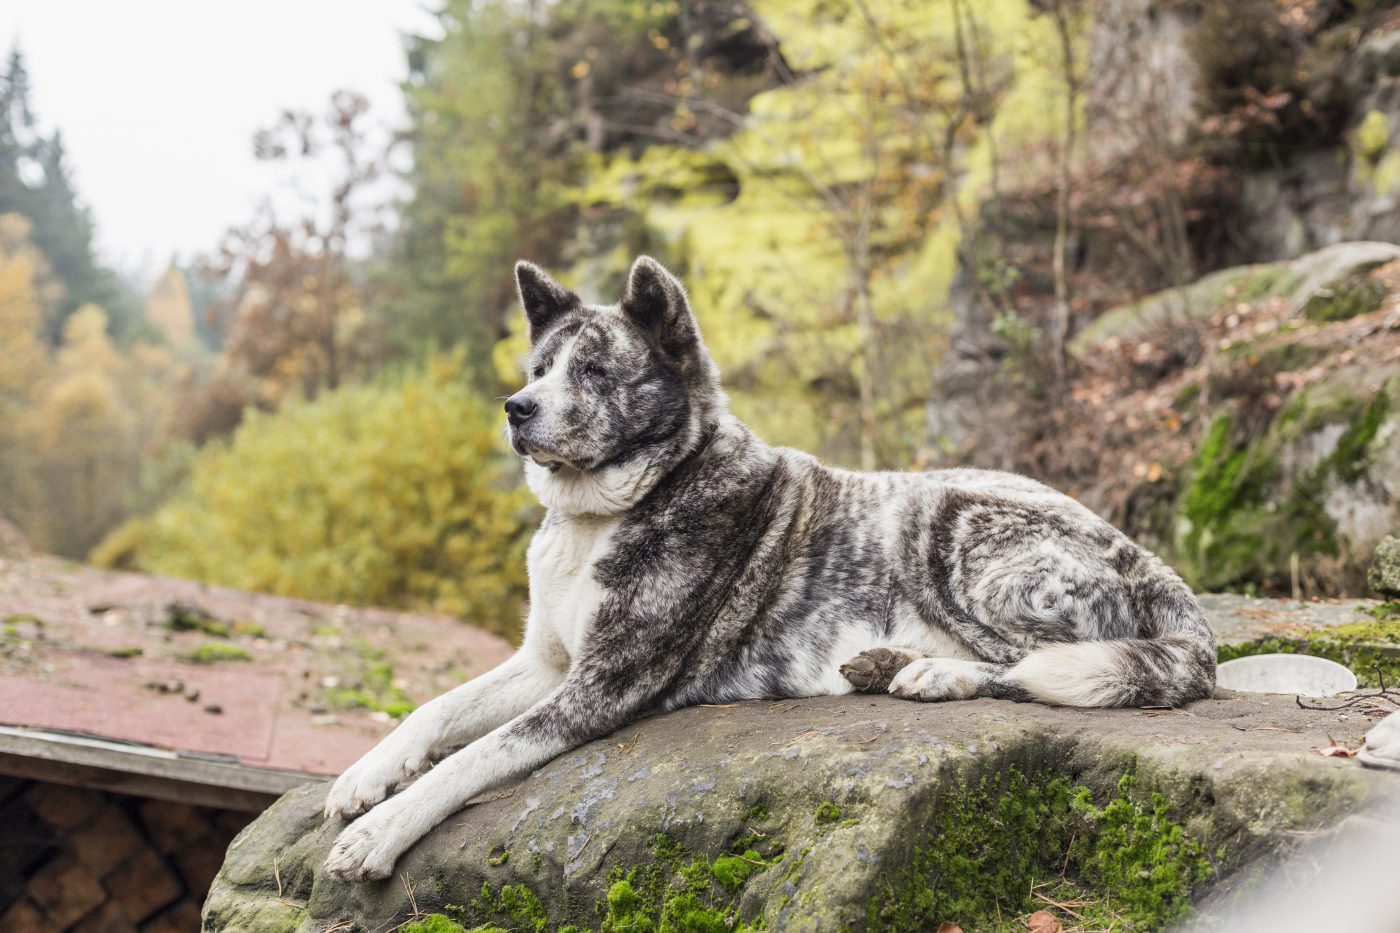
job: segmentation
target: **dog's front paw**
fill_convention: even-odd
[[[404,756],[386,740],[368,753],[343,773],[334,783],[326,798],[324,814],[327,819],[336,818],[353,819],[385,800],[398,784],[427,770],[429,763],[423,756]]]
[[[378,819],[379,811],[362,818],[349,826],[338,836],[324,865],[331,875],[343,881],[361,881],[385,879],[392,874],[395,862],[407,845],[397,838],[391,823]]]
[[[974,698],[986,677],[985,667],[978,662],[949,658],[923,658],[910,663],[897,673],[889,684],[888,692],[899,697],[927,701],[959,700]]]

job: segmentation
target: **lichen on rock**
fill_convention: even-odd
[[[1387,536],[1377,546],[1368,570],[1367,578],[1370,589],[1389,597],[1400,597],[1400,539],[1393,536]]]

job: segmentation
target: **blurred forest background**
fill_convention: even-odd
[[[149,290],[133,288],[94,252],[92,217],[72,183],[60,134],[41,132],[21,49],[10,54],[0,84],[0,511],[40,549],[81,560],[317,599],[435,608],[509,634],[519,627],[525,539],[538,516],[502,439],[498,397],[519,387],[524,338],[510,271],[517,257],[536,260],[592,300],[615,301],[632,257],[650,252],[683,276],[738,413],[770,442],[800,446],[847,467],[904,470],[964,464],[1018,470],[1064,489],[1161,552],[1199,588],[1355,596],[1374,543],[1400,525],[1400,188],[1400,9],[1376,0],[598,0],[445,0],[436,37],[406,37],[403,89],[411,119],[387,151],[366,131],[367,101],[346,89],[315,113],[274,113],[251,144],[259,158],[299,167],[318,199],[302,214],[269,208],[246,218],[188,268],[172,265]],[[406,164],[406,196],[383,204],[376,182]]]

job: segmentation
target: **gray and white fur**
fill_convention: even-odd
[[[326,815],[355,820],[339,835],[326,865],[343,879],[384,879],[412,843],[472,799],[646,713],[697,704],[877,691],[922,702],[988,697],[1089,707],[1179,704],[1206,696],[1214,685],[1214,637],[1192,592],[1173,571],[1080,504],[1030,479],[1005,473],[963,469],[917,473],[857,473],[827,466],[803,452],[767,446],[732,415],[681,283],[652,258],[637,259],[619,305],[591,306],[527,262],[515,268],[531,342],[528,385],[507,402],[510,444],[524,460],[527,483],[548,511],[529,548],[530,608],[522,648],[500,667],[424,705],[337,780],[326,801]]]

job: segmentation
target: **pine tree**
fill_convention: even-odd
[[[140,308],[133,293],[114,272],[97,261],[93,243],[93,221],[87,208],[80,203],[72,181],[60,132],[46,138],[41,132],[30,100],[31,86],[22,53],[17,47],[11,50],[4,75],[0,77],[0,214],[14,212],[27,216],[32,225],[31,240],[44,256],[53,274],[64,284],[64,296],[51,319],[46,322],[46,338],[54,345],[60,340],[67,318],[82,305],[95,304],[105,310],[113,336],[126,343],[141,327]]]

